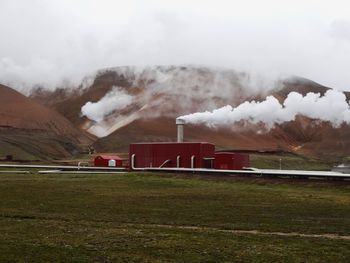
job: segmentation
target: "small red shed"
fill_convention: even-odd
[[[95,157],[94,162],[94,166],[99,167],[122,167],[123,163],[123,160],[118,156],[100,155],[99,155]]]
[[[130,144],[129,158],[131,163],[135,168],[154,167],[167,167],[198,168],[213,168],[213,163],[215,150],[215,146],[213,144],[202,142],[183,142],[181,143],[138,143]]]
[[[249,155],[247,154],[238,153],[226,152],[216,152],[215,154],[214,167],[215,169],[228,170],[240,170],[244,168],[242,167],[249,167],[250,165]]]

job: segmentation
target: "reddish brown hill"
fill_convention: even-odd
[[[350,155],[350,129],[346,125],[336,129],[329,124],[316,122],[299,117],[296,121],[278,126],[267,133],[258,134],[252,129],[237,129],[231,130],[227,129],[213,130],[203,126],[185,125],[185,141],[206,141],[216,144],[218,149],[242,150],[263,151],[286,151],[307,156],[325,159],[334,159]],[[172,118],[160,118],[137,120],[130,124],[125,126],[106,137],[98,139],[94,145],[97,150],[103,152],[118,152],[127,151],[129,143],[134,142],[176,141],[176,127]]]
[[[175,120],[172,118],[157,117],[159,118],[145,119],[140,119],[135,121],[130,124],[119,129],[110,135],[106,137],[98,139],[94,145],[98,151],[123,151],[127,150],[130,142],[165,142],[176,141],[176,131]],[[258,135],[252,130],[243,132],[227,130],[213,130],[202,126],[186,125],[185,130],[185,141],[204,141],[214,143],[218,146],[218,149],[229,149],[252,150],[260,149],[267,150],[281,149],[281,145],[279,145],[279,140],[269,135]]]
[[[229,103],[238,103],[250,95],[249,89],[243,86],[242,81],[245,81],[245,76],[232,70],[224,71],[198,67],[170,67],[154,67],[142,69],[136,69],[132,67],[121,67],[105,70],[98,73],[91,87],[84,90],[58,89],[52,92],[39,89],[32,92],[31,97],[42,104],[54,109],[62,114],[74,124],[81,127],[86,122],[86,118],[81,117],[81,107],[88,101],[95,102],[99,101],[109,91],[114,87],[120,87],[127,93],[135,97],[135,101],[132,108],[127,109],[129,114],[140,109],[146,104],[150,104],[148,110],[152,116],[156,112],[161,115],[170,115],[185,114],[194,111],[207,109],[208,99],[212,100],[212,105],[225,105]],[[213,87],[226,90],[212,95]],[[232,93],[227,91],[232,89]],[[174,105],[178,105],[175,109]]]
[[[97,102],[114,86],[120,87],[130,94],[134,96],[134,103],[121,111],[117,111],[109,116],[109,121],[123,122],[127,117],[137,115],[131,122],[127,122],[109,135],[96,141],[94,145],[98,151],[105,152],[127,151],[129,143],[145,141],[172,141],[176,139],[175,118],[181,115],[199,111],[210,110],[229,104],[236,105],[246,100],[261,100],[271,94],[282,100],[293,90],[304,95],[309,92],[323,93],[329,89],[309,80],[295,77],[278,83],[277,88],[268,92],[253,92],[245,74],[232,71],[221,71],[204,68],[183,67],[179,68],[173,67],[159,68],[134,73],[132,68],[112,69],[99,73],[92,86],[85,90],[76,91],[58,90],[53,93],[47,92],[37,92],[32,95],[35,99],[46,103],[58,111],[76,125],[82,127],[88,120],[80,116],[81,107],[88,101]],[[335,158],[350,155],[350,127],[345,125],[340,128],[334,128],[330,124],[317,122],[306,118],[298,117],[296,121],[277,126],[269,132],[258,134],[255,128],[242,128],[213,130],[203,126],[197,126],[187,125],[185,130],[186,140],[194,141],[198,140],[211,142],[224,149],[275,150],[285,150],[309,156],[315,156],[323,158]]]
[[[118,86],[128,88],[132,85],[132,79],[127,79],[124,75],[120,75],[113,71],[108,71],[103,74],[98,75],[94,81],[92,86],[85,90],[73,89],[61,89],[59,88],[53,91],[49,91],[44,89],[40,89],[34,90],[31,96],[34,100],[61,113],[64,116],[76,126],[81,127],[85,122],[87,118],[81,117],[81,109],[84,104],[89,101],[95,102],[99,100],[114,86]]]
[[[270,132],[279,142],[284,142],[290,151],[307,156],[314,156],[323,159],[336,159],[341,157],[350,156],[350,127],[347,125],[342,125],[341,127],[337,128],[332,127],[329,123],[312,120],[306,118],[300,117],[295,121],[286,123],[277,127]]]
[[[65,117],[53,110],[41,105],[33,100],[28,98],[14,90],[0,84],[0,156],[7,155],[14,155],[14,158],[21,159],[46,159],[52,157],[68,157],[79,150],[78,145],[92,141],[80,131],[77,130]]]

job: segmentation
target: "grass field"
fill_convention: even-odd
[[[280,164],[282,169],[288,170],[289,169],[303,170],[328,171],[332,169],[336,165],[342,162],[342,160],[334,161],[330,161],[314,159],[309,157],[305,157],[288,153],[283,154],[250,154],[250,158],[251,166],[263,169],[280,169]]]
[[[223,178],[159,174],[81,175],[13,175],[0,174],[0,262],[350,262],[350,183],[338,182],[242,178]]]

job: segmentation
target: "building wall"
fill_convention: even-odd
[[[99,167],[108,167],[108,164],[109,160],[115,160],[116,162],[116,167],[121,167],[123,166],[122,162],[123,161],[116,158],[112,159],[114,158],[104,158],[100,156],[96,156],[94,160],[94,166]]]
[[[135,154],[135,162],[134,164],[136,168],[149,167],[159,167],[167,160],[171,160],[162,167],[177,167],[177,156],[180,156],[180,167],[191,168],[191,157],[195,155],[194,166],[196,168],[213,168],[208,166],[208,161],[205,161],[204,158],[213,158],[215,151],[215,145],[208,143],[138,143],[136,144],[130,144],[129,157],[131,161],[131,155]]]
[[[228,152],[226,153],[222,152],[218,152],[220,153],[215,153],[214,167],[215,169],[232,170],[240,170],[244,167],[249,167],[250,165],[249,155],[247,154],[234,153]]]

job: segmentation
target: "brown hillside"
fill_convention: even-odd
[[[117,129],[106,137],[98,139],[94,144],[98,151],[105,152],[127,151],[129,143],[145,141],[174,141],[176,137],[175,118],[184,114],[218,108],[229,104],[234,106],[246,100],[263,100],[268,95],[273,95],[282,101],[292,90],[304,95],[309,92],[324,93],[328,88],[306,79],[296,77],[280,81],[276,88],[268,91],[252,93],[245,74],[233,71],[229,71],[196,67],[160,67],[135,73],[132,68],[117,68],[104,71],[99,73],[91,87],[74,94],[70,91],[59,90],[54,93],[33,93],[33,98],[40,101],[45,101],[79,127],[90,127],[93,123],[80,116],[81,107],[88,101],[97,102],[114,86],[122,87],[129,94],[134,96],[133,104],[122,110],[114,112],[106,118],[108,123],[116,124],[121,123],[130,116],[138,116],[122,125],[116,125]],[[214,143],[221,149],[278,150],[284,150],[308,156],[314,156],[326,159],[350,156],[350,128],[347,124],[337,129],[327,123],[323,123],[302,117],[298,117],[295,121],[278,126],[268,132],[256,133],[257,127],[238,127],[213,130],[203,126],[186,125],[185,132],[185,138],[189,141],[206,141]],[[349,93],[345,93],[349,99]]]
[[[0,157],[6,155],[12,155],[18,159],[46,159],[51,157],[55,158],[64,157],[68,157],[77,152],[80,144],[92,142],[88,136],[83,135],[83,133],[75,128],[65,117],[53,110],[43,106],[31,99],[6,86],[0,85]]]
[[[176,141],[176,129],[175,120],[172,118],[166,118],[160,117],[153,119],[143,119],[137,120],[130,124],[125,126],[106,137],[98,139],[93,146],[99,151],[127,151],[130,142],[167,142]],[[280,149],[279,141],[275,138],[271,136],[261,135],[257,135],[253,130],[244,132],[225,130],[218,130],[216,131],[202,126],[186,125],[185,130],[185,141],[204,141],[213,143],[217,145],[219,149],[257,150],[262,149],[267,150]]]
[[[109,71],[104,74],[98,75],[94,81],[92,86],[87,89],[82,91],[71,89],[57,89],[54,91],[49,91],[42,89],[35,90],[31,95],[32,98],[42,104],[54,109],[59,112],[64,116],[76,126],[81,126],[85,123],[86,119],[80,115],[81,108],[86,102],[90,101],[95,102],[101,99],[113,86],[130,87],[132,83],[127,78],[112,71],[110,73]]]
[[[204,141],[216,144],[217,149],[264,151],[286,151],[306,156],[332,160],[342,157],[350,155],[350,130],[348,126],[343,126],[336,129],[329,124],[314,121],[300,117],[295,121],[278,126],[269,132],[260,134],[256,133],[254,129],[235,129],[231,130],[227,129],[212,130],[204,126],[185,125],[185,141]],[[176,141],[176,128],[174,123],[174,119],[161,117],[154,119],[145,119],[137,120],[123,127],[106,137],[98,139],[94,145],[97,150],[101,152],[122,152],[128,150],[129,143],[136,142],[165,142]]]

